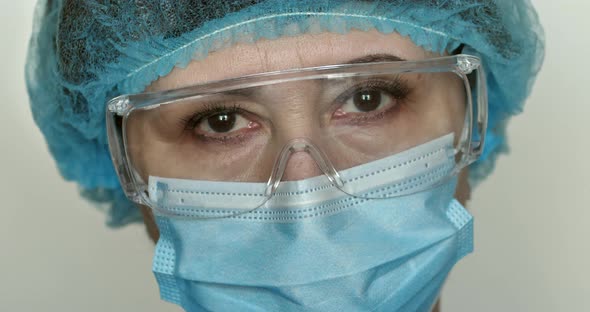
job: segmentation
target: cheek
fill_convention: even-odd
[[[125,127],[126,133],[126,151],[129,158],[128,160],[132,168],[136,170],[146,183],[148,176],[146,173],[148,172],[149,164],[154,162],[150,159],[158,154],[154,150],[154,144],[151,144],[150,139],[155,136],[151,133],[150,119],[140,112],[128,117]]]
[[[438,101],[443,103],[438,110],[433,107],[432,112],[436,111],[449,129],[452,129],[456,136],[456,138],[459,138],[462,131],[465,120],[466,107],[467,103],[467,99],[463,80],[454,74],[450,73],[449,74],[439,75],[436,76],[437,80],[430,84],[435,91],[436,92],[432,92],[441,98],[431,100],[434,102]]]
[[[155,219],[151,210],[149,207],[142,205],[138,205],[138,209],[139,209],[142,215],[146,229],[151,240],[156,244],[159,238],[159,231],[156,224]]]

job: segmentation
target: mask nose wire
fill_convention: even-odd
[[[293,153],[302,151],[308,153],[314,160],[320,169],[327,177],[331,183],[339,188],[343,187],[344,183],[338,172],[329,159],[326,154],[308,139],[306,138],[297,138],[290,141],[283,147],[274,164],[272,172],[267,183],[265,194],[267,198],[273,195],[281,181],[290,156]]]

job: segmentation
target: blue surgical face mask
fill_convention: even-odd
[[[375,194],[397,192],[400,196],[384,199],[365,199],[348,195],[334,186],[323,176],[297,181],[282,182],[274,195],[266,204],[251,212],[226,218],[194,219],[195,214],[216,213],[198,203],[206,202],[207,193],[226,196],[225,209],[230,209],[250,187],[258,188],[251,183],[202,182],[149,177],[149,198],[158,204],[154,209],[160,233],[153,264],[162,299],[181,305],[187,311],[430,311],[449,272],[457,261],[472,250],[472,218],[453,197],[456,185],[456,177],[449,178],[454,162],[452,151],[453,137],[449,135],[402,153],[340,172],[341,177],[354,188]],[[414,166],[422,161],[428,166]],[[387,179],[380,173],[388,170]],[[409,164],[414,165],[412,170],[407,169]]]

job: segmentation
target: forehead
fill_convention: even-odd
[[[185,68],[176,68],[168,75],[157,80],[148,87],[146,91],[157,91],[173,89],[218,80],[233,78],[251,74],[288,69],[345,63],[368,55],[383,54],[388,54],[407,60],[419,60],[437,56],[437,54],[427,51],[413,43],[408,37],[404,37],[396,33],[384,34],[373,30],[371,31],[352,31],[346,34],[325,33],[315,34],[307,34],[291,37],[284,37],[272,40],[263,39],[251,44],[238,44],[222,50],[210,53],[207,58],[197,61],[193,61]]]

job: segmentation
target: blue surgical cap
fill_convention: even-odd
[[[111,98],[121,94],[142,92],[150,83],[167,74],[175,67],[184,67],[192,60],[204,59],[209,53],[239,43],[250,43],[263,38],[270,39],[307,33],[329,32],[346,33],[352,30],[377,30],[383,33],[397,32],[427,50],[440,53],[455,51],[460,48],[466,53],[480,55],[486,67],[490,113],[487,143],[482,158],[470,168],[470,183],[477,183],[491,172],[498,154],[507,151],[505,131],[508,119],[521,111],[543,60],[544,52],[544,36],[537,15],[528,0],[382,0],[372,1],[296,0],[221,0],[213,1],[191,0],[46,0],[38,2],[26,68],[27,82],[33,116],[46,139],[50,150],[63,177],[78,182],[83,196],[98,204],[108,213],[110,226],[118,227],[141,219],[139,211],[124,195],[110,158],[105,127],[105,103]]]

